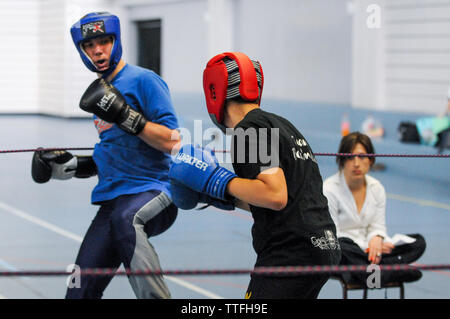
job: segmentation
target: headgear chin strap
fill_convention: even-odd
[[[118,17],[107,12],[93,12],[84,16],[71,27],[71,35],[74,43],[80,55],[83,62],[89,70],[99,73],[102,73],[102,77],[105,78],[114,71],[120,60],[122,55],[122,51],[120,31],[120,22]],[[104,35],[112,35],[114,40],[111,52],[109,68],[104,71],[99,71],[93,62],[85,52],[83,49],[82,44],[84,41]]]
[[[237,52],[225,52],[214,57],[208,62],[203,74],[203,85],[208,112],[213,122],[225,133],[226,128],[223,124],[224,116],[224,111],[226,100],[239,97],[246,101],[260,103],[264,81],[263,72],[262,68],[259,62],[250,60],[248,56],[243,53]]]

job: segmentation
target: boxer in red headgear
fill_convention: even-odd
[[[259,62],[253,61],[243,53],[227,52],[213,57],[207,64],[203,77],[203,84],[208,111],[213,122],[224,131],[232,132],[232,157],[235,174],[220,166],[212,153],[205,149],[199,150],[192,146],[182,148],[171,166],[169,173],[171,180],[197,192],[225,201],[234,203],[237,207],[245,209],[252,213],[254,220],[252,231],[254,248],[257,254],[256,267],[311,265],[338,265],[342,254],[336,236],[336,228],[328,209],[327,201],[322,192],[322,180],[317,162],[309,145],[300,132],[287,119],[260,109],[261,96],[264,80],[262,68]],[[324,274],[310,276],[252,276],[245,298],[316,298],[330,275]]]
[[[259,62],[250,60],[245,54],[238,52],[227,52],[213,57],[208,63],[203,75],[203,84],[208,111],[212,120],[221,130],[225,132],[225,127],[224,122],[226,101],[234,99],[243,102],[251,102],[258,105],[260,104],[264,80],[263,71]]]

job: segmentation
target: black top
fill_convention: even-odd
[[[254,179],[263,171],[271,167],[279,167],[283,169],[287,184],[288,196],[287,206],[283,210],[279,211],[249,205],[255,222],[252,228],[253,246],[257,254],[256,266],[322,265],[338,264],[340,260],[340,248],[336,238],[336,228],[328,210],[327,200],[322,191],[322,179],[317,162],[309,145],[300,132],[287,120],[277,115],[263,111],[258,108],[249,112],[241,122],[235,128],[232,141],[232,156],[235,173],[242,178]]]

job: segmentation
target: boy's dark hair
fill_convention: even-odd
[[[341,139],[338,151],[338,153],[352,153],[355,146],[359,143],[365,148],[368,154],[375,154],[375,150],[370,138],[366,135],[359,132],[352,132]],[[340,171],[343,168],[345,163],[350,157],[340,156],[336,156],[336,162],[338,165]],[[370,157],[371,167],[375,162],[375,157]]]

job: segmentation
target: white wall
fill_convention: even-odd
[[[450,1],[407,1],[403,0],[392,3],[386,6],[386,26],[387,30],[386,37],[386,82],[387,90],[386,94],[387,104],[389,109],[425,112],[437,114],[442,112],[447,106],[447,92],[450,85]]]
[[[350,104],[351,97],[351,16],[346,12],[346,0],[287,0],[271,1],[249,0],[237,0],[235,10],[235,49],[240,50],[261,61],[265,75],[264,96],[304,101],[327,102],[341,104]]]
[[[32,0],[2,0],[0,3],[0,107],[0,113],[18,113],[27,112],[34,113],[38,112],[39,62],[39,58],[38,54],[39,50],[39,3]]]
[[[206,63],[214,54],[228,50],[242,51],[262,62],[266,78],[264,96],[270,98],[352,105],[363,108],[440,113],[446,104],[446,94],[450,81],[450,0],[280,0],[276,1],[266,0],[0,0],[0,113],[44,113],[65,116],[88,116],[78,108],[79,98],[96,75],[86,69],[73,45],[69,31],[71,25],[83,15],[94,10],[108,10],[121,16],[125,61],[136,63],[136,21],[162,18],[162,75],[174,92],[202,94],[202,73]],[[367,28],[367,6],[379,3],[381,10],[381,29]],[[348,3],[353,3],[353,17],[349,12]]]
[[[275,2],[268,0],[33,0],[1,0],[0,5],[0,34],[4,40],[0,44],[3,48],[1,62],[2,76],[0,112],[35,112],[65,116],[87,116],[78,107],[79,98],[95,75],[85,68],[74,47],[69,32],[70,26],[83,15],[91,11],[108,10],[120,16],[122,25],[124,57],[130,63],[136,63],[137,50],[135,21],[162,18],[162,75],[173,92],[202,94],[202,73],[207,61],[217,53],[230,50],[242,51],[261,61],[266,75],[265,97],[346,104],[350,103],[350,25],[351,19],[345,10],[345,0],[280,0]],[[12,27],[20,16],[21,21],[19,29]]]
[[[355,0],[353,62],[353,105],[357,107],[397,111],[420,112],[435,114],[442,113],[447,105],[447,93],[450,83],[450,1],[438,0],[429,1],[421,0],[356,0]],[[365,24],[368,13],[366,12],[367,6],[375,3],[381,6],[381,29],[368,29]]]
[[[385,34],[386,30],[385,23],[385,0],[374,1],[370,0],[357,0],[353,1],[350,9],[353,14],[352,37],[352,105],[357,108],[376,109],[386,109],[385,80]],[[375,25],[373,18],[379,19]],[[379,7],[368,7],[374,5]]]
[[[39,33],[39,49],[38,53],[39,59],[39,96],[38,103],[40,112],[48,114],[66,114],[65,96],[66,63],[66,46],[68,45],[66,25],[66,15],[65,13],[66,5],[65,1],[52,0],[40,1],[39,14],[39,23],[38,27]]]
[[[261,60],[266,78],[264,97],[345,104],[350,104],[351,97],[351,16],[346,12],[346,0],[280,0],[276,1],[262,0],[231,0],[127,1],[117,1],[128,8],[130,21],[162,18],[163,48],[162,75],[169,84],[173,92],[202,93],[202,73],[207,61],[216,54],[227,50],[242,51],[254,58]],[[135,45],[130,45],[131,56],[136,56]]]
[[[0,83],[0,113],[41,113],[67,117],[74,116],[90,116],[85,112],[81,111],[78,106],[79,99],[90,82],[95,78],[95,74],[87,70],[83,64],[73,44],[70,34],[70,26],[86,13],[114,8],[108,0],[0,0],[0,68],[1,72]]]

